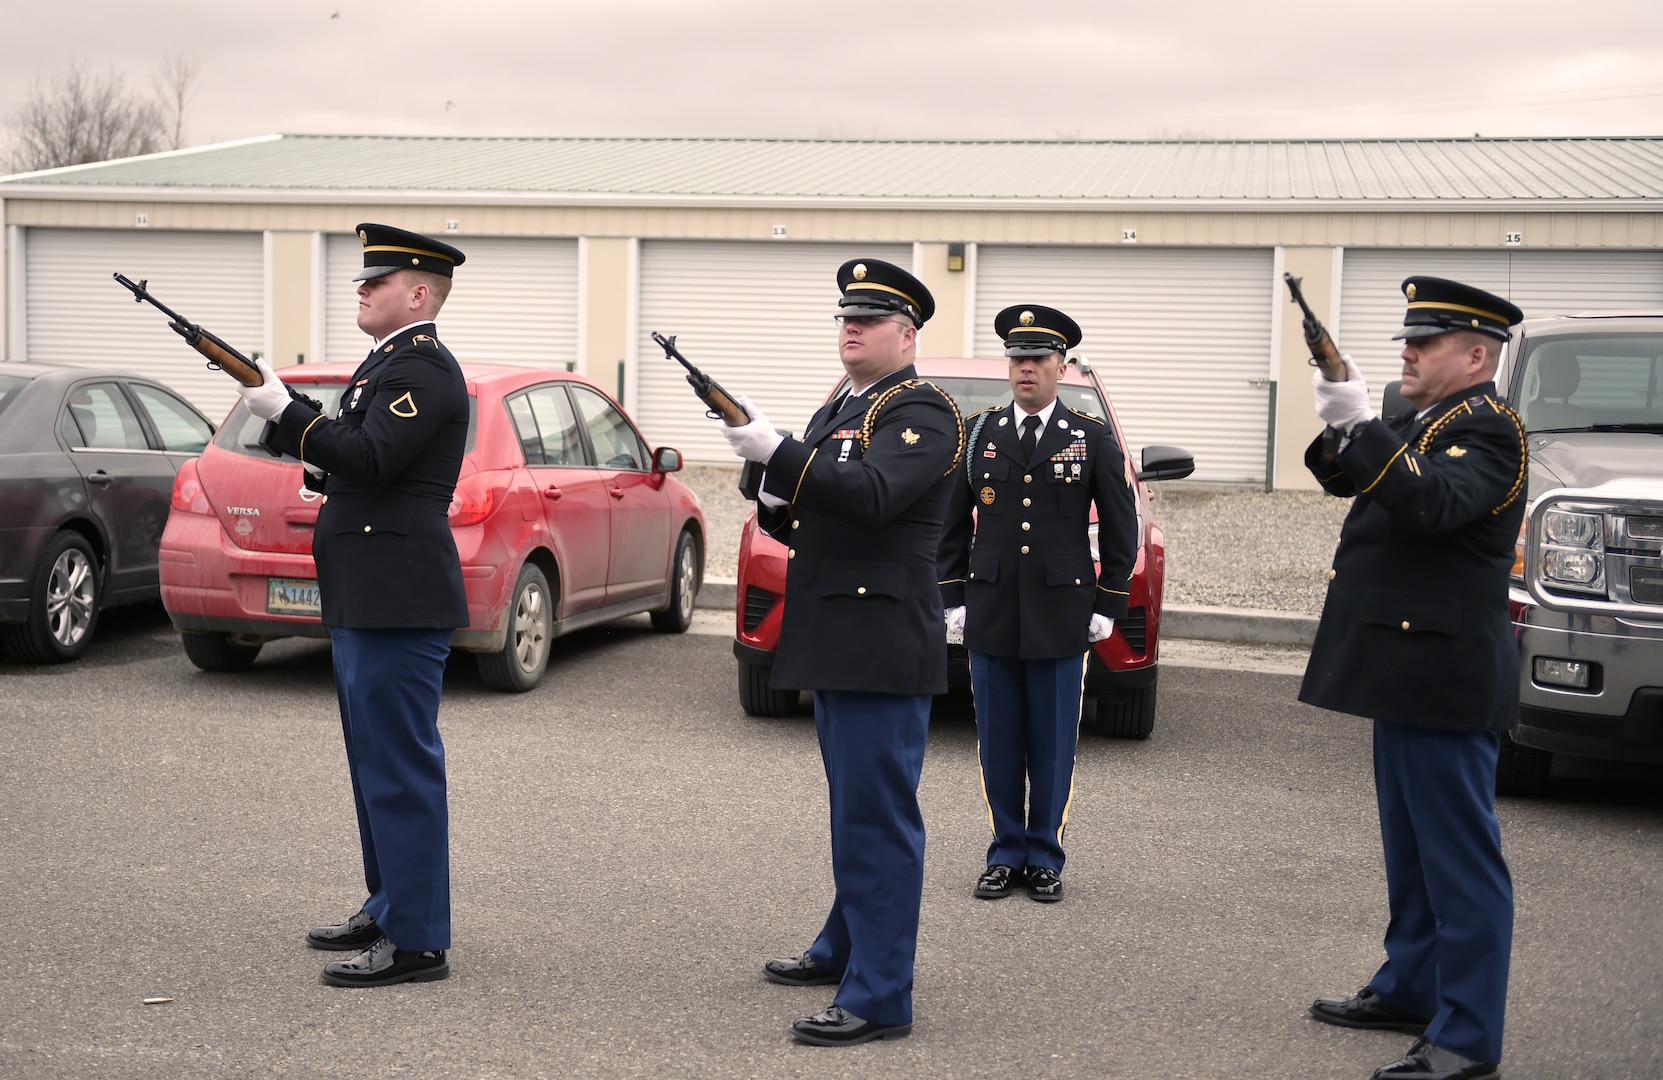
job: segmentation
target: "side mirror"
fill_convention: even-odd
[[[1383,419],[1389,419],[1413,407],[1401,394],[1401,379],[1386,383],[1383,389],[1381,415]]]
[[[683,460],[678,450],[668,447],[661,447],[654,451],[653,458],[653,471],[657,473],[670,473],[681,470],[683,466]]]
[[[1155,445],[1144,447],[1141,452],[1142,467],[1136,476],[1139,481],[1156,481],[1180,479],[1190,476],[1194,470],[1194,458],[1188,451],[1175,447]]]

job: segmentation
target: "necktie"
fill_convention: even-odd
[[[1032,459],[1037,443],[1037,429],[1040,423],[1040,418],[1036,415],[1030,415],[1023,418],[1020,440],[1025,459]]]

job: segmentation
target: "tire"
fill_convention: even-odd
[[[1144,687],[1135,688],[1120,694],[1118,701],[1096,701],[1096,726],[1101,733],[1112,738],[1147,739],[1153,731],[1157,700],[1158,676],[1157,680]]]
[[[1502,733],[1496,771],[1496,792],[1497,796],[1537,797],[1547,793],[1553,755],[1551,752],[1517,744],[1508,733]]]
[[[651,613],[651,624],[655,630],[668,633],[683,633],[691,626],[696,598],[699,589],[700,579],[696,542],[690,532],[683,531],[678,538],[671,567],[670,602],[667,610]]]
[[[739,661],[738,667],[738,688],[740,704],[746,714],[755,717],[779,718],[794,715],[798,710],[799,692],[794,690],[775,690],[769,687],[770,668]]]
[[[68,530],[57,533],[40,553],[29,588],[29,609],[24,622],[0,624],[0,638],[16,658],[35,663],[63,663],[77,659],[88,650],[98,621],[102,596],[102,570],[89,542],[80,534]]]
[[[507,636],[504,646],[498,652],[477,654],[476,661],[481,680],[491,689],[502,692],[523,693],[537,687],[544,673],[549,659],[554,601],[547,578],[538,566],[527,562],[519,573],[510,605]]]
[[[236,642],[227,633],[181,631],[181,639],[184,651],[194,665],[203,671],[228,673],[245,671],[253,664],[261,650],[261,645],[247,645]]]

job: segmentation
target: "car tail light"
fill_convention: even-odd
[[[477,524],[489,518],[503,502],[509,489],[512,472],[505,470],[474,473],[458,480],[448,514],[450,522],[454,527]]]
[[[213,512],[200,481],[196,460],[192,459],[185,462],[176,475],[170,499],[170,508],[173,510],[211,516]]]

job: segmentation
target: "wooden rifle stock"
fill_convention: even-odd
[[[1304,337],[1312,353],[1310,363],[1320,369],[1325,380],[1331,382],[1344,382],[1349,378],[1343,358],[1331,336],[1305,300],[1301,288],[1302,279],[1284,272],[1284,280],[1288,287],[1293,301],[1301,308],[1304,316]]]
[[[687,371],[686,379],[696,394],[712,412],[729,426],[740,427],[750,422],[750,416],[732,395],[688,361],[676,348],[674,335],[666,337],[656,331],[650,336],[664,350],[666,357],[676,359]]]
[[[215,335],[188,320],[154,298],[147,290],[148,280],[135,282],[118,272],[113,275],[115,280],[134,294],[135,302],[149,303],[171,319],[169,325],[193,348],[206,358],[210,366],[223,370],[244,386],[255,387],[263,384],[264,379],[254,363]]]

